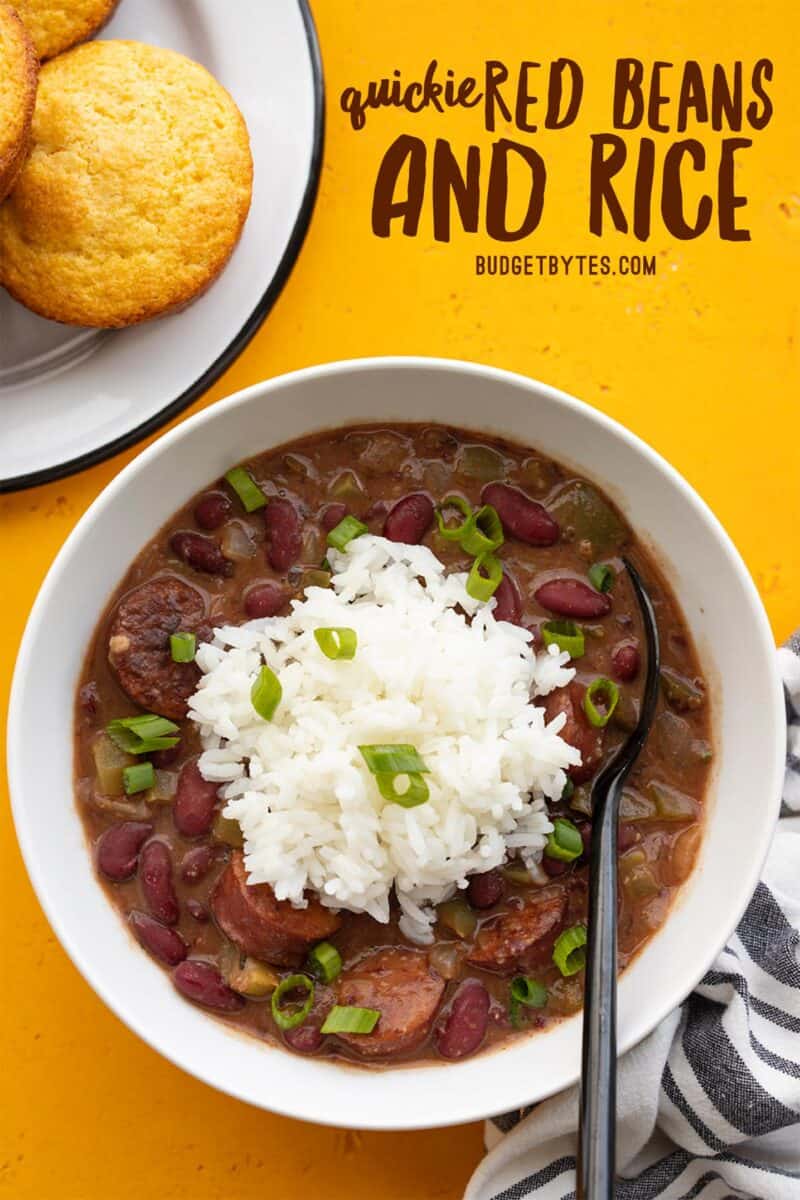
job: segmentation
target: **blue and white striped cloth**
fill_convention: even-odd
[[[760,884],[734,936],[692,995],[645,1040],[619,1062],[617,1200],[800,1200],[800,816],[800,776],[800,633],[778,652],[786,692],[788,729],[787,766],[783,811]],[[578,1091],[574,1088],[539,1105],[529,1114],[509,1114],[487,1124],[487,1154],[467,1187],[466,1200],[574,1200]]]

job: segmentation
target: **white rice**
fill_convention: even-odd
[[[430,550],[366,535],[351,542],[346,552],[331,551],[332,588],[307,588],[304,601],[293,601],[291,614],[216,630],[213,642],[200,646],[196,659],[204,674],[190,703],[190,716],[199,726],[204,748],[199,767],[205,778],[223,784],[224,814],[241,824],[249,883],[271,883],[277,897],[302,907],[304,889],[314,889],[324,905],[365,913],[386,923],[393,887],[402,910],[401,927],[407,936],[421,943],[432,941],[433,906],[466,885],[469,874],[501,865],[511,849],[531,864],[539,861],[550,827],[544,800],[561,795],[567,767],[580,762],[580,754],[559,736],[563,716],[546,725],[543,710],[528,702],[568,683],[575,674],[556,647],[535,655],[528,631],[493,617],[494,601],[479,604],[466,593],[466,574],[448,574]],[[383,799],[357,747],[374,743],[413,743],[429,768],[429,801],[410,809]],[[249,691],[264,661],[279,676],[284,695],[272,721],[267,723],[253,711]],[[357,631],[358,647],[353,661],[331,661],[323,655],[312,633],[320,627],[349,627]]]

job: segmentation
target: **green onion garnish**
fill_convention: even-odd
[[[251,688],[251,703],[257,714],[267,721],[271,721],[282,697],[282,689],[279,679],[270,668],[264,665],[261,669]]]
[[[376,744],[374,745],[362,745],[358,748],[370,771],[375,774],[426,773],[430,770],[413,745],[403,744]]]
[[[141,792],[153,787],[155,780],[154,768],[152,762],[142,762],[124,768],[122,772],[123,787],[126,794],[131,795]]]
[[[476,557],[490,553],[500,547],[504,540],[504,532],[500,518],[496,510],[490,505],[484,505],[474,516],[472,527],[465,531],[461,539],[462,550]]]
[[[347,515],[327,534],[327,544],[337,550],[344,551],[350,541],[369,532],[368,526],[351,515]]]
[[[589,685],[584,695],[583,706],[586,715],[589,721],[594,727],[601,728],[607,724],[617,706],[620,696],[620,691],[616,683],[604,677],[598,677]],[[604,707],[598,708],[595,702],[595,698],[599,699]]]
[[[225,478],[236,493],[245,509],[249,513],[264,507],[267,503],[267,497],[245,469],[241,467],[234,467],[226,473]]]
[[[467,594],[480,601],[488,601],[493,595],[502,580],[503,574],[502,563],[492,553],[487,553],[476,558],[469,573],[466,585]]]
[[[314,998],[314,983],[307,975],[296,974],[283,979],[276,989],[272,993],[271,1002],[272,1016],[279,1028],[283,1030],[290,1030],[303,1023],[311,1009]],[[281,1003],[284,997],[293,992],[298,990],[307,992],[306,999],[300,1007],[282,1007]]]
[[[347,1033],[352,1034],[368,1034],[372,1032],[381,1015],[378,1010],[351,1006],[337,1006],[332,1008],[321,1028],[323,1034]]]
[[[552,956],[554,962],[564,977],[571,976],[581,970],[585,964],[585,947],[587,940],[587,933],[584,925],[576,925],[566,930],[560,934],[555,943]]]
[[[574,793],[575,789],[574,784],[571,779],[567,778],[559,798],[560,802],[568,801]]]
[[[547,857],[565,862],[571,862],[580,857],[584,850],[583,840],[579,831],[573,822],[565,818],[556,818],[553,823],[553,830],[548,837],[547,844],[544,852]]]
[[[593,587],[598,591],[602,593],[608,592],[612,589],[615,579],[615,574],[613,568],[607,564],[596,563],[590,569],[588,573],[588,577]]]
[[[342,960],[338,950],[330,942],[320,942],[310,952],[308,958],[308,968],[321,982],[329,983],[336,979],[342,969]]]
[[[196,634],[185,632],[179,632],[170,636],[170,648],[172,660],[178,663],[188,663],[194,660],[196,652]]]
[[[572,620],[563,619],[545,621],[541,626],[542,638],[545,646],[557,645],[559,649],[568,653],[573,660],[579,658],[585,653],[585,637],[582,628]]]
[[[353,660],[357,647],[357,635],[354,629],[346,627],[330,627],[328,628],[320,628],[314,631],[314,637],[324,655],[331,660]]]
[[[425,803],[429,798],[429,789],[423,775],[417,772],[401,772],[399,773],[375,773],[376,784],[383,798],[390,802],[396,803],[406,808],[411,808]]]
[[[439,533],[444,540],[457,542],[461,542],[462,537],[474,526],[474,518],[471,506],[461,496],[451,495],[444,498],[436,513]],[[455,508],[459,510],[465,519],[461,524],[453,526],[446,525],[443,514],[447,508]]]
[[[170,748],[178,744],[179,738],[171,735],[179,733],[179,727],[171,721],[155,714],[141,714],[137,716],[117,719],[106,725],[106,733],[118,748],[130,754],[143,754]]]
[[[519,976],[513,979],[510,986],[510,996],[509,1013],[512,1024],[515,1028],[520,1028],[520,1006],[539,1008],[546,1006],[548,996],[546,988],[539,982],[529,977]]]

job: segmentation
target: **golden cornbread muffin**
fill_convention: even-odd
[[[50,58],[87,39],[107,22],[116,7],[118,0],[15,0],[15,6],[31,37],[38,57],[42,60]]]
[[[30,38],[14,9],[0,0],[0,202],[10,189],[21,167],[28,149],[36,94],[38,63]]]
[[[130,41],[94,41],[53,59],[42,68],[33,122],[33,148],[8,199],[0,209],[0,280],[14,297],[42,316],[65,323],[99,327],[127,326],[182,307],[207,288],[224,267],[238,239],[251,202],[252,165],[246,124],[230,96],[203,67],[175,52]]]

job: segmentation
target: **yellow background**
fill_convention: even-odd
[[[568,390],[616,417],[660,450],[704,496],[732,534],[757,582],[779,640],[800,620],[797,358],[800,207],[796,115],[800,107],[796,5],[777,2],[656,0],[626,5],[580,0],[569,5],[471,0],[315,0],[328,86],[328,134],[319,202],[300,261],[270,318],[238,362],[201,402],[208,403],[265,377],[323,360],[380,353],[417,353],[469,358],[521,371]],[[372,181],[383,150],[400,131],[489,144],[476,115],[370,114],[365,131],[354,135],[337,103],[342,88],[401,68],[408,77],[420,75],[431,56],[468,74],[487,57],[546,60],[562,54],[577,58],[588,77],[582,115],[573,131],[541,136],[551,188],[541,228],[525,248],[534,252],[636,251],[633,241],[615,235],[599,246],[586,232],[588,133],[608,128],[611,67],[617,55],[710,62],[773,57],[776,115],[737,169],[737,189],[748,194],[752,243],[724,245],[712,235],[680,245],[657,231],[646,249],[659,257],[656,279],[476,279],[471,255],[498,247],[462,234],[448,247],[432,242],[428,217],[419,238],[378,242],[368,229]],[[400,1135],[362,1134],[306,1126],[262,1113],[214,1093],[159,1058],[112,1017],[71,966],[45,923],[24,873],[4,795],[0,815],[3,869],[0,873],[1,1017],[0,1193],[24,1200],[177,1197],[439,1200],[458,1196],[481,1151],[479,1127]],[[83,510],[129,458],[131,453],[64,482],[0,499],[0,695],[4,704],[24,620],[49,563]]]

